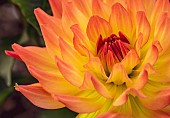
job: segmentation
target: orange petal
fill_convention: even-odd
[[[102,37],[107,37],[111,35],[112,31],[112,29],[109,23],[104,19],[98,16],[92,16],[89,21],[87,26],[86,33],[87,31],[87,36],[88,36],[90,40],[96,43],[98,39],[99,36],[102,35]]]
[[[101,83],[98,79],[93,76],[91,76],[91,80],[93,84],[94,87],[98,93],[107,98],[113,98],[111,94],[108,90],[103,84],[104,83]]]
[[[43,71],[36,68],[32,66],[28,66],[30,67],[28,68],[30,72],[40,83],[44,89],[50,93],[63,94],[71,94],[69,95],[79,92],[79,89],[76,87],[72,85],[62,77],[61,73],[56,71],[52,72],[48,71]]]
[[[113,103],[113,106],[120,106],[126,103],[128,99],[128,95],[130,94],[134,96],[137,96],[141,98],[146,98],[146,96],[137,90],[133,88],[129,88],[125,90]]]
[[[13,44],[12,47],[14,50],[19,56],[26,64],[27,65],[31,65],[37,67],[38,69],[47,70],[53,70],[57,69],[57,66],[55,65],[55,61],[53,61],[50,57],[50,56],[47,51],[46,48],[42,48],[30,46],[28,47],[23,47],[17,44]]]
[[[134,49],[131,49],[124,58],[121,62],[123,65],[128,75],[129,74],[130,74],[135,66],[140,63],[140,59],[138,55]]]
[[[116,53],[112,53],[109,49],[108,52],[106,56],[105,55],[104,53],[106,52],[102,51],[104,52],[99,55],[102,57],[100,57],[103,61],[105,61],[106,58],[106,61],[106,62],[104,62],[103,62],[102,66],[103,65],[105,64],[104,68],[105,68],[106,71],[107,67],[110,73],[112,70],[113,65],[118,62],[119,62],[116,55],[114,54]],[[107,65],[106,64],[106,63],[107,61]]]
[[[52,23],[52,21],[53,17],[44,12],[42,9],[38,8],[37,7],[34,11],[34,13],[40,25],[41,24],[45,24]]]
[[[112,7],[114,4],[119,3],[125,8],[127,8],[126,0],[101,0],[108,5],[110,7]]]
[[[113,98],[112,94],[110,93],[104,84],[104,83],[101,82],[89,72],[87,71],[85,74],[84,80],[83,83],[80,88],[84,90],[91,89],[89,90],[94,90],[95,88],[97,92],[106,98]]]
[[[84,75],[84,79],[82,84],[79,88],[83,90],[93,90],[94,89],[93,84],[91,80],[91,76],[92,76],[87,70]]]
[[[136,16],[136,13],[139,11],[144,11],[145,13],[145,9],[144,6],[142,2],[142,0],[127,0],[127,7],[128,11],[133,19],[134,20]]]
[[[147,18],[144,11],[141,11],[137,12],[136,18],[137,22],[137,28],[136,32],[137,30],[136,35],[137,37],[141,32],[143,35],[142,45],[141,46],[145,45],[149,39],[151,28],[148,20],[147,19]]]
[[[163,47],[162,46],[158,40],[156,40],[153,42],[153,46],[154,44],[158,49],[159,55],[164,52],[161,51],[163,51]]]
[[[71,65],[75,66],[76,67],[80,69],[78,70],[83,70],[83,66],[86,62],[86,58],[78,53],[74,48],[75,47],[72,47],[62,39],[60,37],[59,41],[59,45],[61,50],[61,54],[64,61]]]
[[[142,0],[142,2],[146,11],[147,16],[150,16],[156,2],[156,0]]]
[[[12,51],[5,50],[6,55],[10,56],[19,60],[22,60],[16,52]]]
[[[62,17],[62,3],[61,5],[62,1],[63,0],[49,0],[50,5],[54,16],[60,18]]]
[[[70,27],[75,24],[80,24],[80,27],[85,31],[88,21],[87,17],[80,11],[79,11],[73,2],[69,1],[62,1],[63,9],[62,21],[63,27],[67,29],[67,33],[68,32],[68,29],[70,33]]]
[[[153,71],[149,76],[150,76],[149,79],[150,80],[154,81],[155,82],[167,83],[170,82],[170,73],[169,75],[170,71],[169,72],[170,68],[168,65],[169,65],[169,59],[168,62],[163,62],[166,60],[162,60],[163,63],[159,64],[155,64],[154,68],[157,69]]]
[[[116,63],[113,67],[113,68],[108,80],[107,79],[107,83],[113,82],[114,84],[119,85],[123,84],[124,82],[131,83],[131,81],[128,76],[126,72],[126,71],[121,63]]]
[[[82,31],[78,24],[75,25],[71,26],[71,30],[73,31],[74,35],[73,41],[75,49],[81,54],[84,55],[86,55],[86,50],[81,46],[84,46],[88,49],[94,53],[95,53],[94,49],[96,48],[92,47],[92,45],[91,45],[87,36],[85,33],[85,32]]]
[[[158,19],[162,12],[170,11],[170,5],[169,0],[157,0],[155,6],[154,4],[154,9],[152,11],[150,19],[151,19],[151,22],[153,26],[154,28],[154,26],[158,20]]]
[[[46,47],[49,54],[50,54],[53,60],[55,57],[56,54],[58,56],[61,57],[61,54],[59,44],[59,38],[55,33],[54,31],[50,29],[49,25],[43,24],[45,25],[41,25],[41,29],[45,42]]]
[[[99,57],[92,56],[94,55],[92,54],[88,51],[89,57],[89,62],[88,60],[87,64],[84,65],[84,69],[85,68],[90,72],[96,77],[100,79],[107,80],[108,78],[106,75],[102,65],[100,61]]]
[[[91,11],[92,7],[92,3],[91,0],[72,0],[73,2],[76,6],[82,13],[88,17],[90,17],[92,13],[91,14],[92,9]]]
[[[109,20],[109,16],[111,12],[111,8],[106,4],[104,3],[100,0],[92,0],[92,9],[93,15],[95,15],[100,16],[100,17],[105,19],[108,20]]]
[[[128,13],[124,7],[119,3],[115,3],[117,4],[114,4],[112,8],[112,12],[110,18],[110,23],[113,29],[113,33],[116,34],[118,34],[119,31],[123,32],[127,37],[128,35],[128,39],[130,35],[131,37],[132,29],[132,22],[130,17]]]
[[[145,64],[143,69],[147,71],[149,75],[152,74],[156,75],[156,72],[158,75],[159,72],[154,68],[153,67],[151,64],[147,63],[148,64]]]
[[[167,89],[163,90],[162,90],[158,92],[153,96],[155,97],[150,97],[147,99],[140,99],[140,100],[145,107],[152,110],[159,110],[169,105],[170,103],[170,88]]]
[[[60,71],[65,79],[72,84],[78,87],[80,87],[82,85],[83,81],[83,73],[81,71],[74,67],[66,63],[57,57],[56,56],[56,60],[59,71]]]
[[[137,52],[139,57],[141,56],[141,51],[143,39],[143,34],[141,33],[139,33],[138,37],[135,44],[135,48]]]
[[[134,80],[133,85],[134,88],[138,90],[142,89],[147,83],[148,81],[148,73],[145,69],[141,71],[138,77]]]
[[[131,118],[129,117],[126,115],[126,116],[122,114],[121,114],[118,112],[113,111],[109,111],[96,117],[97,118]]]
[[[145,57],[144,58],[143,62],[142,60],[141,68],[142,66],[143,65],[149,63],[149,64],[154,65],[158,58],[158,54],[159,56],[158,52],[159,54],[158,49],[155,45],[151,45],[151,46],[148,50]]]
[[[68,108],[76,112],[81,113],[88,113],[96,111],[102,107],[104,102],[105,102],[105,99],[101,97],[97,96],[93,97],[88,98],[90,97],[78,97],[74,96],[62,95],[54,95],[55,98],[61,102]]]
[[[169,112],[170,114],[170,112],[156,111],[151,115],[151,118],[157,118],[155,117],[160,118],[169,118],[170,116]]]
[[[169,48],[170,44],[169,38],[170,36],[169,32],[170,30],[170,19],[167,13],[163,13],[160,17],[155,27],[154,38],[158,40],[163,48],[164,52],[165,51]]]
[[[67,33],[64,32],[61,19],[54,17],[50,16],[44,12],[44,11],[39,8],[38,8],[34,10],[34,12],[39,24],[40,24],[40,28],[42,24],[48,25],[49,28],[53,30],[56,34],[57,35],[62,37],[68,40],[68,41],[72,40],[67,37],[69,37]]]
[[[50,94],[43,90],[41,86],[38,84],[34,85],[36,84],[31,84],[33,85],[19,85],[15,86],[15,88],[16,90],[21,92],[27,99],[35,105],[41,108],[50,109],[56,109],[64,107],[64,105],[63,104],[59,102],[54,100]]]

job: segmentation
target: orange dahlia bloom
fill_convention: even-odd
[[[40,25],[45,42],[46,47],[42,48],[33,46],[27,47],[23,47],[13,43],[12,47],[14,51],[6,51],[7,55],[20,59],[26,64],[29,71],[39,82],[31,85],[18,85],[14,88],[19,91],[35,105],[42,108],[49,109],[56,109],[66,107],[78,113],[77,118],[158,118],[170,118],[170,43],[170,5],[169,0],[49,0],[54,16],[50,16],[39,8],[35,9],[35,14]]]

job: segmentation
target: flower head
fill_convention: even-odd
[[[170,73],[170,65],[169,67],[170,59],[170,4],[168,0],[49,0],[53,12],[53,16],[49,16],[39,8],[35,9],[35,14],[40,25],[45,42],[46,47],[42,48],[38,47],[22,47],[16,44],[12,46],[14,51],[6,51],[7,55],[20,59],[26,64],[29,71],[40,82],[38,83],[30,85],[17,85],[15,89],[19,91],[35,105],[42,108],[51,109],[66,107],[80,114],[76,117],[84,117],[91,118],[95,117],[102,118],[153,118],[157,117],[170,118]]]

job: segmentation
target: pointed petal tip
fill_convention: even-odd
[[[41,10],[42,12],[42,9],[38,7],[39,8],[35,8],[34,10],[34,14],[38,14]]]

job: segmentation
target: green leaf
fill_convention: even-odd
[[[36,19],[34,13],[34,9],[39,7],[46,11],[46,12],[51,13],[50,7],[48,3],[48,0],[10,0],[17,5],[18,5],[21,10],[22,13],[28,22],[29,23],[37,30],[40,35],[40,30]]]
[[[4,89],[0,94],[0,105],[4,102],[9,95],[13,92],[14,88],[12,87],[11,87]]]
[[[9,87],[11,84],[11,71],[13,63],[13,61],[14,59],[10,57],[6,56],[3,52],[0,54],[1,59],[0,57],[0,76],[4,79],[5,79],[6,82]]]
[[[40,114],[40,118],[75,118],[77,114],[78,113],[73,112],[66,108],[61,108],[63,109],[51,110],[43,110]]]

